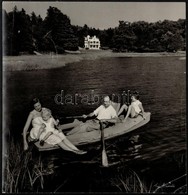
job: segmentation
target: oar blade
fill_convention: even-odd
[[[104,167],[108,167],[109,165],[108,164],[108,160],[107,155],[105,150],[102,150],[102,164]]]

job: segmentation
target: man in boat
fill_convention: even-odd
[[[85,115],[84,113],[83,118],[87,119],[85,118],[96,116],[96,118],[91,120],[89,120],[72,129],[72,130],[67,133],[67,135],[70,135],[76,133],[87,132],[95,130],[99,130],[100,128],[100,121],[103,122],[104,126],[102,127],[106,127],[110,125],[108,124],[114,124],[117,122],[118,118],[116,110],[115,110],[111,104],[111,100],[110,100],[109,96],[105,96],[104,99],[104,103],[91,113],[87,115]]]

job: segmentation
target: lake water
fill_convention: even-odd
[[[137,171],[148,181],[154,181],[159,183],[166,182],[179,176],[185,173],[186,128],[186,66],[185,60],[181,60],[177,57],[140,57],[133,58],[117,57],[115,58],[104,58],[93,61],[83,61],[70,64],[64,67],[48,70],[22,71],[8,72],[5,74],[6,80],[5,86],[6,90],[6,106],[7,112],[6,116],[7,130],[11,134],[18,140],[20,140],[23,127],[30,110],[29,105],[30,100],[34,97],[39,97],[45,107],[51,108],[54,116],[61,117],[61,122],[70,122],[62,120],[64,116],[70,116],[87,114],[93,111],[100,104],[83,104],[82,100],[88,95],[89,97],[92,93],[100,97],[105,94],[115,94],[115,100],[122,102],[123,98],[122,94],[127,90],[138,91],[145,110],[151,112],[151,121],[146,125],[137,130],[128,136],[126,135],[114,140],[106,141],[107,152],[109,163],[118,162],[121,163],[108,171],[100,168],[100,153],[98,148],[93,149],[85,147],[84,149],[92,151],[85,157],[78,157],[73,156],[73,161],[81,161],[77,163],[66,164],[67,160],[63,151],[51,153],[57,166],[57,171],[47,180],[52,181],[56,179],[57,183],[47,190],[68,191],[108,191],[110,188],[113,192],[119,189],[113,186],[109,178],[113,178],[113,174],[117,175],[118,170],[127,167]],[[139,142],[136,150],[131,146],[129,138],[135,135],[139,135]],[[54,99],[63,89],[63,104],[57,104]],[[79,163],[86,160],[89,162],[97,161],[99,163]],[[75,104],[75,94],[79,95]],[[60,187],[56,187],[66,180],[66,182]],[[58,174],[60,169],[64,173]],[[120,99],[116,98],[119,94]],[[45,152],[44,156],[48,156]],[[105,182],[107,178],[109,182]]]

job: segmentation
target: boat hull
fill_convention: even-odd
[[[111,139],[116,137],[130,132],[137,129],[142,126],[146,124],[150,121],[151,113],[149,112],[147,112],[145,113],[146,119],[143,119],[143,117],[139,115],[138,117],[134,118],[128,118],[126,122],[122,123],[118,123],[115,125],[104,129],[104,139],[106,140]],[[67,137],[74,145],[78,146],[95,143],[95,142],[99,142],[101,139],[101,131],[97,130],[92,130],[94,131],[87,132],[77,133],[67,136]],[[56,146],[50,145],[46,143],[42,146],[40,146],[39,142],[36,142],[35,145],[38,149],[40,151],[46,151],[56,149],[60,148],[58,147],[60,146],[54,145]]]

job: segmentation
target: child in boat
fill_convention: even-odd
[[[139,115],[141,115],[144,119],[144,120],[146,119],[144,115],[144,109],[141,102],[139,100],[139,96],[138,92],[135,92],[131,97],[131,105],[129,107],[125,104],[121,107],[118,113],[118,117],[123,111],[123,110],[127,111],[127,113],[123,121],[121,122],[125,122],[129,116],[130,114],[131,116],[131,118],[135,118]]]
[[[32,139],[32,141],[35,141],[39,139],[40,135],[44,129],[45,128],[45,124],[43,122],[41,117],[37,117],[32,120],[32,125],[33,127],[30,132],[30,136]]]
[[[80,150],[69,141],[62,132],[55,129],[55,126],[57,126],[59,122],[60,121],[55,121],[53,117],[52,116],[51,111],[48,109],[44,109],[41,113],[42,119],[41,117],[42,121],[41,127],[42,129],[40,136],[39,135],[40,144],[43,145],[44,143],[45,142],[52,145],[59,145],[62,149],[73,152],[77,154],[84,154],[87,152],[85,151]]]
[[[59,133],[59,138],[60,136],[63,140],[65,138],[64,134],[56,129],[55,130],[55,126],[56,128],[59,122],[59,120],[54,121],[56,120],[52,117],[51,111],[48,109],[44,109],[41,113],[41,118],[42,118],[41,122],[42,122],[40,129],[41,131],[39,133],[39,140],[40,140],[44,141],[44,137],[46,141],[47,139],[51,134],[55,134],[58,135]],[[49,143],[52,144],[54,143]]]

